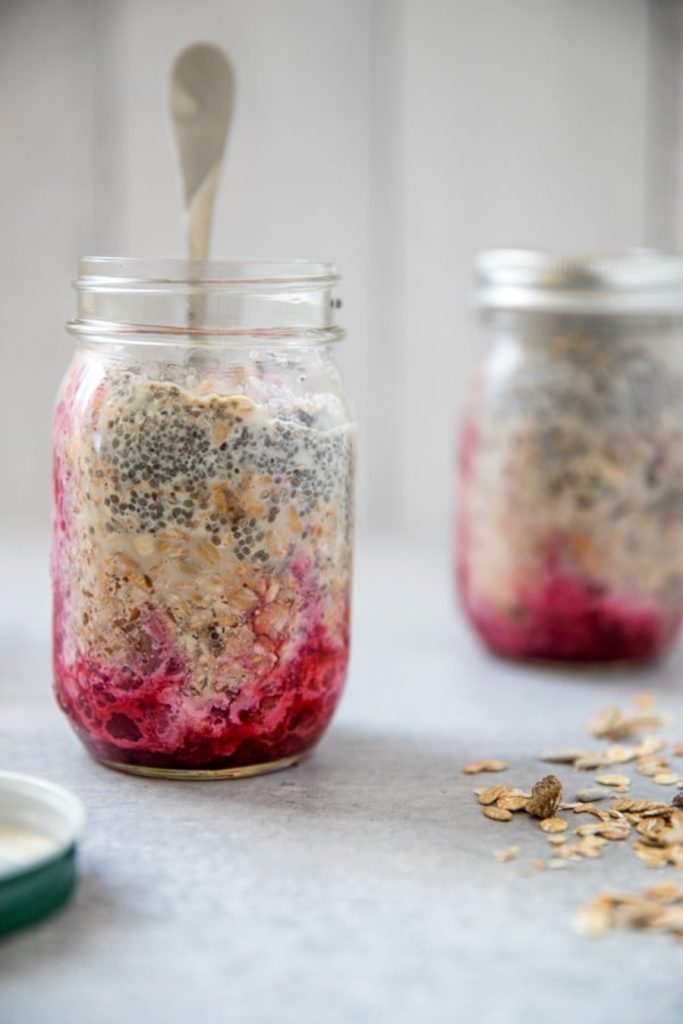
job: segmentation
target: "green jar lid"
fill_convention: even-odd
[[[35,922],[67,901],[74,887],[76,845],[83,829],[84,811],[81,802],[70,792],[44,780],[9,772],[0,772],[0,935]]]

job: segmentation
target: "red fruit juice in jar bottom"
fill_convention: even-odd
[[[657,659],[672,644],[679,630],[680,617],[606,594],[568,576],[557,575],[544,580],[536,589],[530,587],[520,588],[519,598],[514,608],[504,611],[468,592],[461,573],[461,596],[468,615],[477,633],[491,651],[507,658],[583,662]]]

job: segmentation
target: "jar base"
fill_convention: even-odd
[[[238,779],[268,774],[283,770],[296,765],[306,757],[308,752],[303,752],[299,754],[266,763],[218,769],[181,769],[163,768],[133,764],[128,764],[102,758],[96,759],[99,763],[108,768],[128,774],[150,778],[165,779],[180,781],[212,781],[224,779]]]
[[[509,662],[516,662],[520,664],[541,670],[546,669],[560,673],[565,672],[572,674],[584,671],[589,674],[596,671],[608,673],[612,671],[616,674],[627,669],[646,669],[659,661],[664,660],[667,654],[655,654],[651,656],[614,658],[605,659],[589,658],[584,659],[579,657],[573,659],[545,657],[499,655],[494,651],[494,656]]]

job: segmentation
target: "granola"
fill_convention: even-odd
[[[648,887],[641,892],[605,892],[579,910],[574,921],[576,929],[583,935],[591,937],[602,937],[612,930],[618,929],[668,932],[679,940],[683,938],[683,890],[673,882],[667,882]]]
[[[673,868],[683,871],[683,794],[681,777],[669,768],[665,740],[651,734],[634,746],[613,746],[589,755],[575,748],[544,754],[541,759],[586,771],[607,765],[629,763],[653,784],[679,786],[670,803],[663,800],[627,795],[632,779],[623,773],[601,773],[594,778],[601,785],[579,789],[577,802],[562,802],[560,779],[549,775],[535,784],[530,799],[524,800],[524,791],[511,785],[491,787],[477,791],[480,803],[496,805],[483,809],[486,816],[496,820],[510,821],[517,810],[541,819],[539,823],[552,854],[549,860],[533,857],[529,863],[534,870],[566,868],[569,863],[600,858],[611,845],[626,842],[637,859],[649,869]],[[583,935],[600,936],[615,928],[624,928],[666,931],[683,940],[683,890],[674,882],[666,881],[649,887],[641,894],[604,893],[577,913],[575,925]],[[669,716],[652,714],[652,700],[647,694],[647,699],[637,698],[637,715],[629,715],[614,707],[606,709],[592,719],[588,730],[607,741],[670,724]],[[567,819],[555,816],[557,809],[591,817],[571,829]],[[594,801],[611,800],[610,806],[596,807]],[[672,744],[674,755],[679,756],[680,744]],[[590,767],[581,764],[590,758]]]

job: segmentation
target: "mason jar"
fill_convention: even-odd
[[[313,748],[326,728],[342,693],[348,663],[353,509],[354,428],[333,351],[344,332],[335,324],[337,276],[331,264],[247,262],[224,263],[95,258],[80,263],[78,317],[68,325],[77,347],[58,396],[54,430],[54,525],[52,567],[54,602],[54,671],[57,700],[88,750],[105,765],[138,774],[194,778],[251,775],[292,765]]]
[[[612,256],[559,256],[533,251],[499,250],[481,253],[476,265],[484,347],[471,392],[461,438],[457,532],[457,578],[466,615],[488,649],[506,657],[568,661],[646,660],[662,655],[676,638],[683,608],[683,259],[654,251],[636,250]]]

